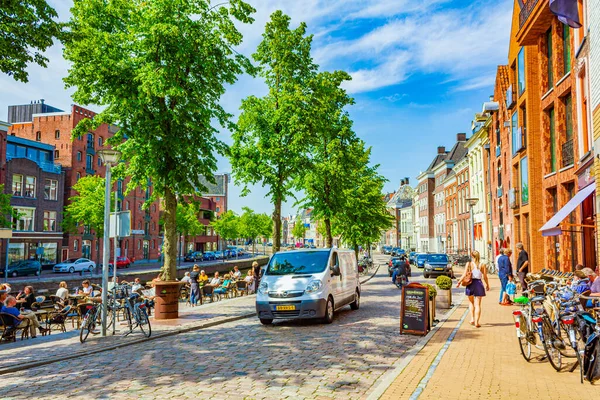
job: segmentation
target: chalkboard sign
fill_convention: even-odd
[[[400,322],[400,334],[407,333],[421,335],[426,335],[430,329],[429,322],[429,288],[418,283],[412,283],[402,287],[401,309]]]

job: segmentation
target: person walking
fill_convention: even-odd
[[[517,262],[517,266],[516,268],[517,272],[517,276],[521,285],[521,291],[523,292],[527,290],[527,283],[525,282],[525,278],[528,272],[529,263],[528,254],[525,250],[522,243],[516,243],[516,247],[519,252]]]
[[[508,281],[508,276],[513,274],[512,265],[510,258],[512,251],[511,249],[504,249],[503,254],[499,257],[498,262],[498,274],[501,284],[501,288],[499,300],[499,304],[502,304],[504,295]]]
[[[460,287],[461,284],[468,281],[468,275],[470,275],[470,281],[466,287],[465,292],[469,300],[470,324],[480,329],[481,307],[481,300],[486,294],[486,290],[489,291],[489,285],[486,268],[481,266],[479,251],[473,250],[471,254],[471,261],[467,263],[465,270],[459,279],[456,287]],[[482,281],[482,279],[485,283],[485,289]]]

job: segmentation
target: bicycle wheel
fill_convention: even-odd
[[[518,339],[521,352],[525,360],[528,362],[531,360],[531,344],[530,339],[532,336],[530,325],[528,321],[523,314],[520,317],[520,322],[519,326],[520,331]]]
[[[551,365],[556,371],[560,371],[562,367],[562,355],[559,350],[555,346],[555,341],[559,341],[562,340],[558,337],[553,329],[549,320],[546,316],[544,316],[543,323],[543,329],[545,337],[543,343],[545,352]]]
[[[138,307],[136,307],[136,317],[138,325],[143,334],[147,337],[151,337],[151,327],[150,322],[145,309]]]
[[[80,343],[84,343],[92,329],[92,322],[93,318],[91,317],[89,311],[84,317],[80,330]]]

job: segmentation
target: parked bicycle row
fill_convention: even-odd
[[[586,268],[574,273],[563,273],[555,271],[543,270],[538,274],[529,274],[522,296],[510,300],[520,307],[513,312],[516,334],[522,355],[527,362],[533,359],[547,360],[556,371],[579,371],[579,378],[582,383],[586,380],[592,383],[600,379],[600,281],[592,269]]]

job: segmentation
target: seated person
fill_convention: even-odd
[[[202,269],[198,278],[199,286],[201,287],[207,284],[209,279],[205,271],[203,270]]]
[[[190,284],[191,283],[190,272],[185,272],[184,276],[181,280],[181,282],[188,284]],[[194,267],[199,267],[196,265],[194,265]]]
[[[238,266],[234,266],[234,271],[232,275],[232,279],[235,280],[240,280],[242,275],[241,270],[240,272]]]
[[[224,294],[226,293],[230,283],[231,283],[230,275],[228,274],[227,273],[224,277],[224,280],[222,285],[214,289],[213,293],[218,294]]]
[[[595,272],[590,268],[584,268],[582,271],[585,273],[590,282],[590,286],[589,290],[591,291],[590,296],[599,297],[600,297],[600,280],[597,276]]]
[[[11,292],[11,288],[9,284],[7,283],[2,283],[4,284],[0,284],[0,290],[4,290],[7,294]]]
[[[25,325],[29,324],[30,335],[32,338],[36,338],[38,328],[41,333],[45,333],[47,330],[41,327],[37,318],[35,314],[30,312],[28,313],[21,313],[17,307],[16,309],[17,302],[16,298],[10,295],[5,301],[0,311],[1,312],[9,314],[14,318],[14,326],[17,327],[21,325],[21,324]]]
[[[31,306],[36,300],[32,286],[25,286],[24,291],[19,293],[16,298],[16,302],[20,304],[21,307],[27,310],[31,310]]]
[[[80,295],[91,296],[92,296],[93,292],[93,288],[91,285],[89,280],[84,280],[82,283],[82,288],[79,292]]]
[[[215,272],[214,276],[210,282],[209,285],[211,286],[215,286],[215,287],[219,285],[220,283],[220,282],[219,271]]]
[[[141,283],[140,278],[135,278],[132,287],[132,292],[137,293],[137,292],[139,289],[143,289],[144,287]]]
[[[63,302],[66,300],[67,300],[69,294],[67,286],[67,284],[64,280],[59,283],[59,287],[56,293],[56,297],[59,297]]]

